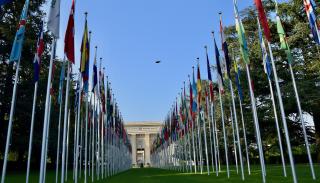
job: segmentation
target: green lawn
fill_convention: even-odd
[[[229,180],[227,179],[226,172],[221,172],[217,178],[215,174],[211,174],[210,176],[206,175],[206,171],[203,175],[197,174],[198,175],[183,173],[175,172],[164,170],[151,168],[137,169],[132,169],[126,172],[125,172],[103,181],[94,181],[100,183],[104,182],[113,183],[179,183],[210,183],[214,182],[216,183],[231,182],[233,183],[242,182],[240,176],[236,174],[234,167],[232,167],[231,176]],[[291,177],[285,178],[282,175],[282,170],[281,166],[273,166],[269,165],[267,168],[267,182],[275,183],[279,183],[292,182]],[[312,181],[310,174],[308,165],[297,165],[296,168],[297,173],[299,182],[306,183],[320,182],[320,178],[316,181]],[[7,177],[6,182],[13,183],[21,183],[25,182],[25,175],[22,173],[9,173]],[[255,171],[253,171],[251,176],[247,175],[246,171],[246,182],[253,183],[263,182],[261,180],[261,173],[257,167],[252,167],[258,169]],[[55,176],[54,172],[48,172],[46,182],[51,183],[55,183]],[[38,182],[38,174],[32,172],[30,182]],[[317,165],[315,171],[318,177],[320,177],[320,165]],[[69,183],[73,182],[72,179],[72,172],[69,172]],[[290,174],[290,170],[288,167],[288,174]],[[91,182],[91,178],[89,180],[88,182]]]

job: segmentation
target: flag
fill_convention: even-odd
[[[65,78],[65,64],[63,61],[60,75],[59,89],[58,102],[58,104],[61,104],[62,100],[63,91],[62,90]]]
[[[193,94],[193,104],[192,108],[193,112],[196,112],[197,110],[197,104],[198,106],[197,101],[197,94],[198,96],[197,89],[197,85],[195,81],[195,77],[194,72],[193,70],[193,81],[192,88],[193,92],[192,90]]]
[[[50,11],[48,21],[48,30],[52,32],[52,33],[55,38],[59,38],[60,20],[60,0],[52,0],[51,3],[50,7]]]
[[[261,28],[259,19],[257,21],[258,23],[258,27],[259,41],[262,54],[264,69],[264,70],[267,75],[269,79],[271,79],[271,75],[272,71],[271,65],[270,58],[267,52],[266,46],[264,41]]]
[[[43,32],[43,22],[42,22],[38,38],[37,44],[37,48],[34,61],[34,82],[38,82],[39,78],[40,71],[41,57],[44,51],[44,47]]]
[[[313,1],[311,0],[303,0],[305,8],[309,22],[309,23],[313,37],[314,41],[318,44],[320,44],[319,26],[318,25],[317,20],[317,16],[315,12],[315,5]]]
[[[238,9],[236,4],[234,0],[234,11],[235,15],[236,29],[238,34],[238,38],[240,46],[240,50],[243,60],[246,64],[248,64],[250,63],[248,47],[247,46],[247,42],[245,36],[245,31],[241,20],[239,16]]]
[[[243,95],[242,88],[240,82],[240,71],[238,67],[237,61],[235,59],[234,63],[234,67],[235,71],[236,75],[235,73],[236,78],[236,82],[239,96],[241,101],[243,102]]]
[[[64,39],[65,44],[64,51],[67,58],[71,63],[75,64],[74,41],[74,20],[75,4],[74,0],[72,0],[72,4],[70,13],[68,22],[65,37],[65,41]]]
[[[277,22],[277,32],[279,36],[281,45],[280,44],[281,49],[285,50],[285,52],[287,55],[288,63],[291,64],[293,60],[290,48],[287,42],[287,40],[285,32],[283,27],[279,16],[277,14],[276,18]]]
[[[207,46],[206,48],[206,52],[207,66],[208,80],[211,81],[212,81],[212,77],[210,65],[210,62],[207,50]]]
[[[262,1],[260,0],[254,0],[258,13],[259,17],[260,20],[264,31],[265,36],[268,42],[271,42],[271,35],[267,19],[263,6]]]
[[[202,98],[201,99],[202,95],[202,83],[201,79],[200,66],[198,62],[197,71],[197,92],[198,96],[197,94],[198,100],[198,106],[200,110],[202,106],[203,105]]]
[[[89,69],[89,48],[90,50],[89,42],[88,29],[87,22],[87,18],[85,21],[85,25],[83,37],[81,47],[81,55],[80,72],[81,70],[84,85],[83,86],[85,93],[89,92],[88,91],[88,87]]]
[[[222,20],[222,16],[220,14],[220,29],[221,39],[222,45],[222,49],[224,53],[226,64],[227,75],[229,79],[231,78],[230,71],[230,66],[231,64],[229,55],[228,46],[227,41],[226,43],[224,32]]]
[[[101,70],[101,67],[100,69],[100,73],[99,71],[100,79],[100,83],[99,81],[100,85],[100,97],[102,108],[103,113],[107,112],[106,111],[105,104],[105,93],[104,78],[104,74]]]
[[[27,17],[28,10],[29,4],[29,0],[26,0],[22,11],[19,24],[18,29],[16,33],[10,57],[10,62],[14,62],[12,61],[18,62],[20,59],[23,46],[25,30],[25,28]]]
[[[0,0],[0,6],[4,5],[5,4],[10,3],[14,0]]]
[[[97,48],[96,46],[96,51],[94,60],[93,69],[93,85],[92,92],[95,92],[95,90],[97,83],[97,79],[98,81],[97,76]]]
[[[218,80],[220,92],[221,91],[225,90],[223,88],[223,86],[224,84],[222,71],[221,66],[220,59],[220,55],[219,50],[217,46],[215,38],[214,38],[215,54],[216,58],[216,62],[218,74]]]

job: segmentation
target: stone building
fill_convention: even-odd
[[[150,152],[152,145],[152,144],[162,127],[162,123],[158,122],[128,122],[125,124],[125,128],[129,136],[132,146],[132,165],[135,166],[139,166],[142,164],[145,166],[149,166],[151,165],[150,156]]]

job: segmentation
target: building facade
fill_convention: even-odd
[[[151,166],[150,155],[152,144],[156,138],[157,134],[158,134],[162,127],[162,123],[158,122],[129,122],[125,124],[125,128],[129,136],[131,142],[132,148],[132,165],[135,166],[141,166],[142,163],[145,166]]]

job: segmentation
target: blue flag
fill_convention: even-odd
[[[267,52],[267,51],[264,41],[262,34],[261,25],[260,27],[259,18],[258,21],[258,25],[259,41],[261,50],[263,59],[264,68],[265,72],[267,75],[270,80],[271,78],[272,70],[270,58]]]
[[[206,49],[206,53],[207,65],[208,79],[208,80],[212,81],[212,76],[211,71],[209,58],[207,50],[207,47]]]
[[[18,62],[20,59],[23,45],[25,30],[26,21],[27,17],[28,8],[29,4],[29,0],[26,0],[25,3],[24,8],[23,8],[20,20],[18,29],[16,33],[12,49],[10,57],[10,62],[14,62],[12,61]]]
[[[14,0],[0,0],[0,6],[4,5],[5,4],[10,3]]]

